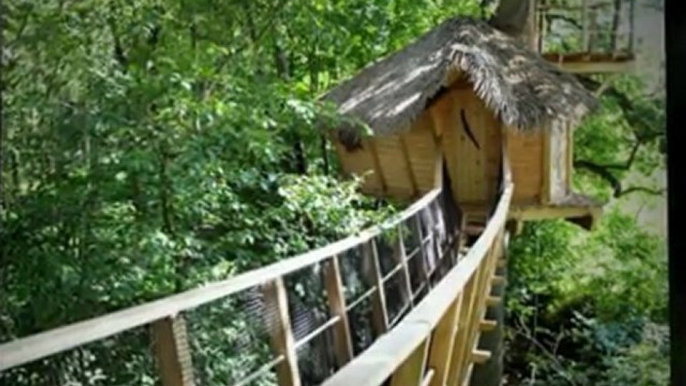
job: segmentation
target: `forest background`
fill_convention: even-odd
[[[31,1],[11,0],[3,3],[2,120],[0,143],[0,343],[198,286],[320,246],[383,219],[394,207],[357,194],[356,183],[338,180],[335,155],[314,127],[319,112],[316,97],[370,62],[400,48],[447,17],[459,15],[487,18],[493,7],[475,0],[239,0]],[[575,136],[575,187],[608,202],[598,229],[589,233],[561,220],[529,223],[511,245],[506,368],[508,385],[666,385],[669,376],[667,316],[664,73],[661,2],[636,0],[634,51],[638,58],[635,72],[615,77],[601,97],[602,109],[584,123]],[[144,370],[146,359],[130,354],[132,345],[109,352],[110,358],[127,358],[127,367],[115,370],[95,358],[77,384],[153,384]],[[573,51],[579,46],[578,19],[551,20],[550,46]],[[40,376],[23,373],[20,384],[44,384],[51,377],[68,377],[63,371],[67,357],[46,364]],[[205,373],[227,374],[240,365],[227,359],[225,368],[204,368]],[[603,76],[586,79],[591,88],[605,81]],[[615,6],[626,7],[630,0],[612,0]]]

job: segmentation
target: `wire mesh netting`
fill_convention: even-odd
[[[339,256],[339,260],[341,268],[342,282],[344,287],[345,301],[347,305],[347,313],[351,334],[354,355],[357,355],[363,351],[371,345],[374,339],[374,333],[372,321],[372,297],[376,291],[372,283],[371,273],[372,271],[371,264],[373,264],[369,256],[365,256],[362,246],[358,246],[347,250]]]
[[[141,327],[127,331],[109,338],[57,354],[48,358],[0,372],[0,385],[45,386],[96,386],[113,385],[132,386],[136,385],[151,386],[160,384],[155,368],[151,334],[148,328]]]
[[[296,376],[304,386],[321,384],[352,356],[360,355],[383,333],[397,325],[430,291],[433,286],[454,266],[457,224],[449,219],[455,214],[445,211],[450,199],[440,195],[424,207],[373,237],[333,256],[323,256],[314,263],[281,276],[276,276],[225,297],[159,320],[100,341],[0,373],[0,384],[89,386],[110,385],[160,385],[159,374],[165,374],[163,364],[182,367],[183,376],[191,376],[198,385],[275,386],[283,376]],[[174,353],[159,354],[160,348]]]
[[[335,363],[333,357],[333,338],[331,334],[332,316],[329,310],[329,304],[324,279],[322,263],[318,263],[290,274],[284,277],[288,298],[288,306],[293,334],[296,344],[298,365],[303,385],[313,385],[321,383],[335,370]]]
[[[544,52],[567,52],[571,50],[594,53],[632,52],[633,47],[635,14],[635,0],[623,0],[608,2],[580,1],[563,3],[549,0],[541,2],[537,13],[536,22],[540,31],[538,35],[538,45],[540,50]]]
[[[185,314],[192,355],[196,383],[204,385],[235,384],[261,369],[262,366],[276,359],[271,346],[268,322],[279,310],[265,302],[265,296],[256,286],[225,298],[200,307]],[[249,384],[265,386],[277,384],[273,371],[265,370],[265,374]]]

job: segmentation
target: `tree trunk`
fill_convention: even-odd
[[[0,214],[5,208],[5,192],[4,188],[5,184],[4,177],[4,169],[5,147],[5,128],[0,125]],[[2,227],[2,223],[0,220],[0,230]]]
[[[614,0],[613,9],[612,31],[611,33],[610,48],[612,52],[617,52],[618,32],[620,25],[620,14],[621,10],[622,0]]]
[[[294,171],[299,174],[305,174],[307,170],[307,167],[303,142],[296,128],[292,132],[292,144],[293,152],[291,160]],[[274,62],[277,73],[284,82],[288,82],[290,79],[291,70],[290,66],[290,62],[286,52],[283,49],[280,44],[276,43],[274,46]]]
[[[501,0],[493,16],[488,23],[495,28],[507,34],[516,38],[522,38],[526,36],[528,24],[533,21],[530,18],[533,2],[530,0]]]

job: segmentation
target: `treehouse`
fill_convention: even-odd
[[[575,79],[510,37],[481,21],[455,18],[447,21],[403,49],[369,66],[325,95],[323,99],[334,103],[346,120],[330,132],[344,175],[364,175],[363,192],[372,195],[410,201],[433,189],[439,178],[436,166],[442,162],[446,178],[442,178],[462,213],[485,220],[498,197],[501,166],[505,156],[511,168],[514,185],[510,216],[516,225],[525,220],[563,217],[590,230],[601,211],[601,205],[590,198],[571,191],[573,131],[583,117],[594,108],[596,101]],[[369,136],[359,129],[360,124],[372,130]]]

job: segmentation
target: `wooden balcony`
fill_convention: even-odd
[[[634,53],[560,53],[548,52],[541,54],[545,59],[557,65],[563,70],[570,73],[579,74],[591,74],[624,73],[633,71],[635,62],[635,58]]]
[[[634,36],[634,2],[630,0],[607,1],[597,0],[577,0],[565,5],[557,4],[552,0],[534,0],[538,3],[535,19],[535,25],[538,50],[545,59],[557,65],[566,72],[577,74],[601,74],[624,73],[633,71],[635,62],[633,46]]]

